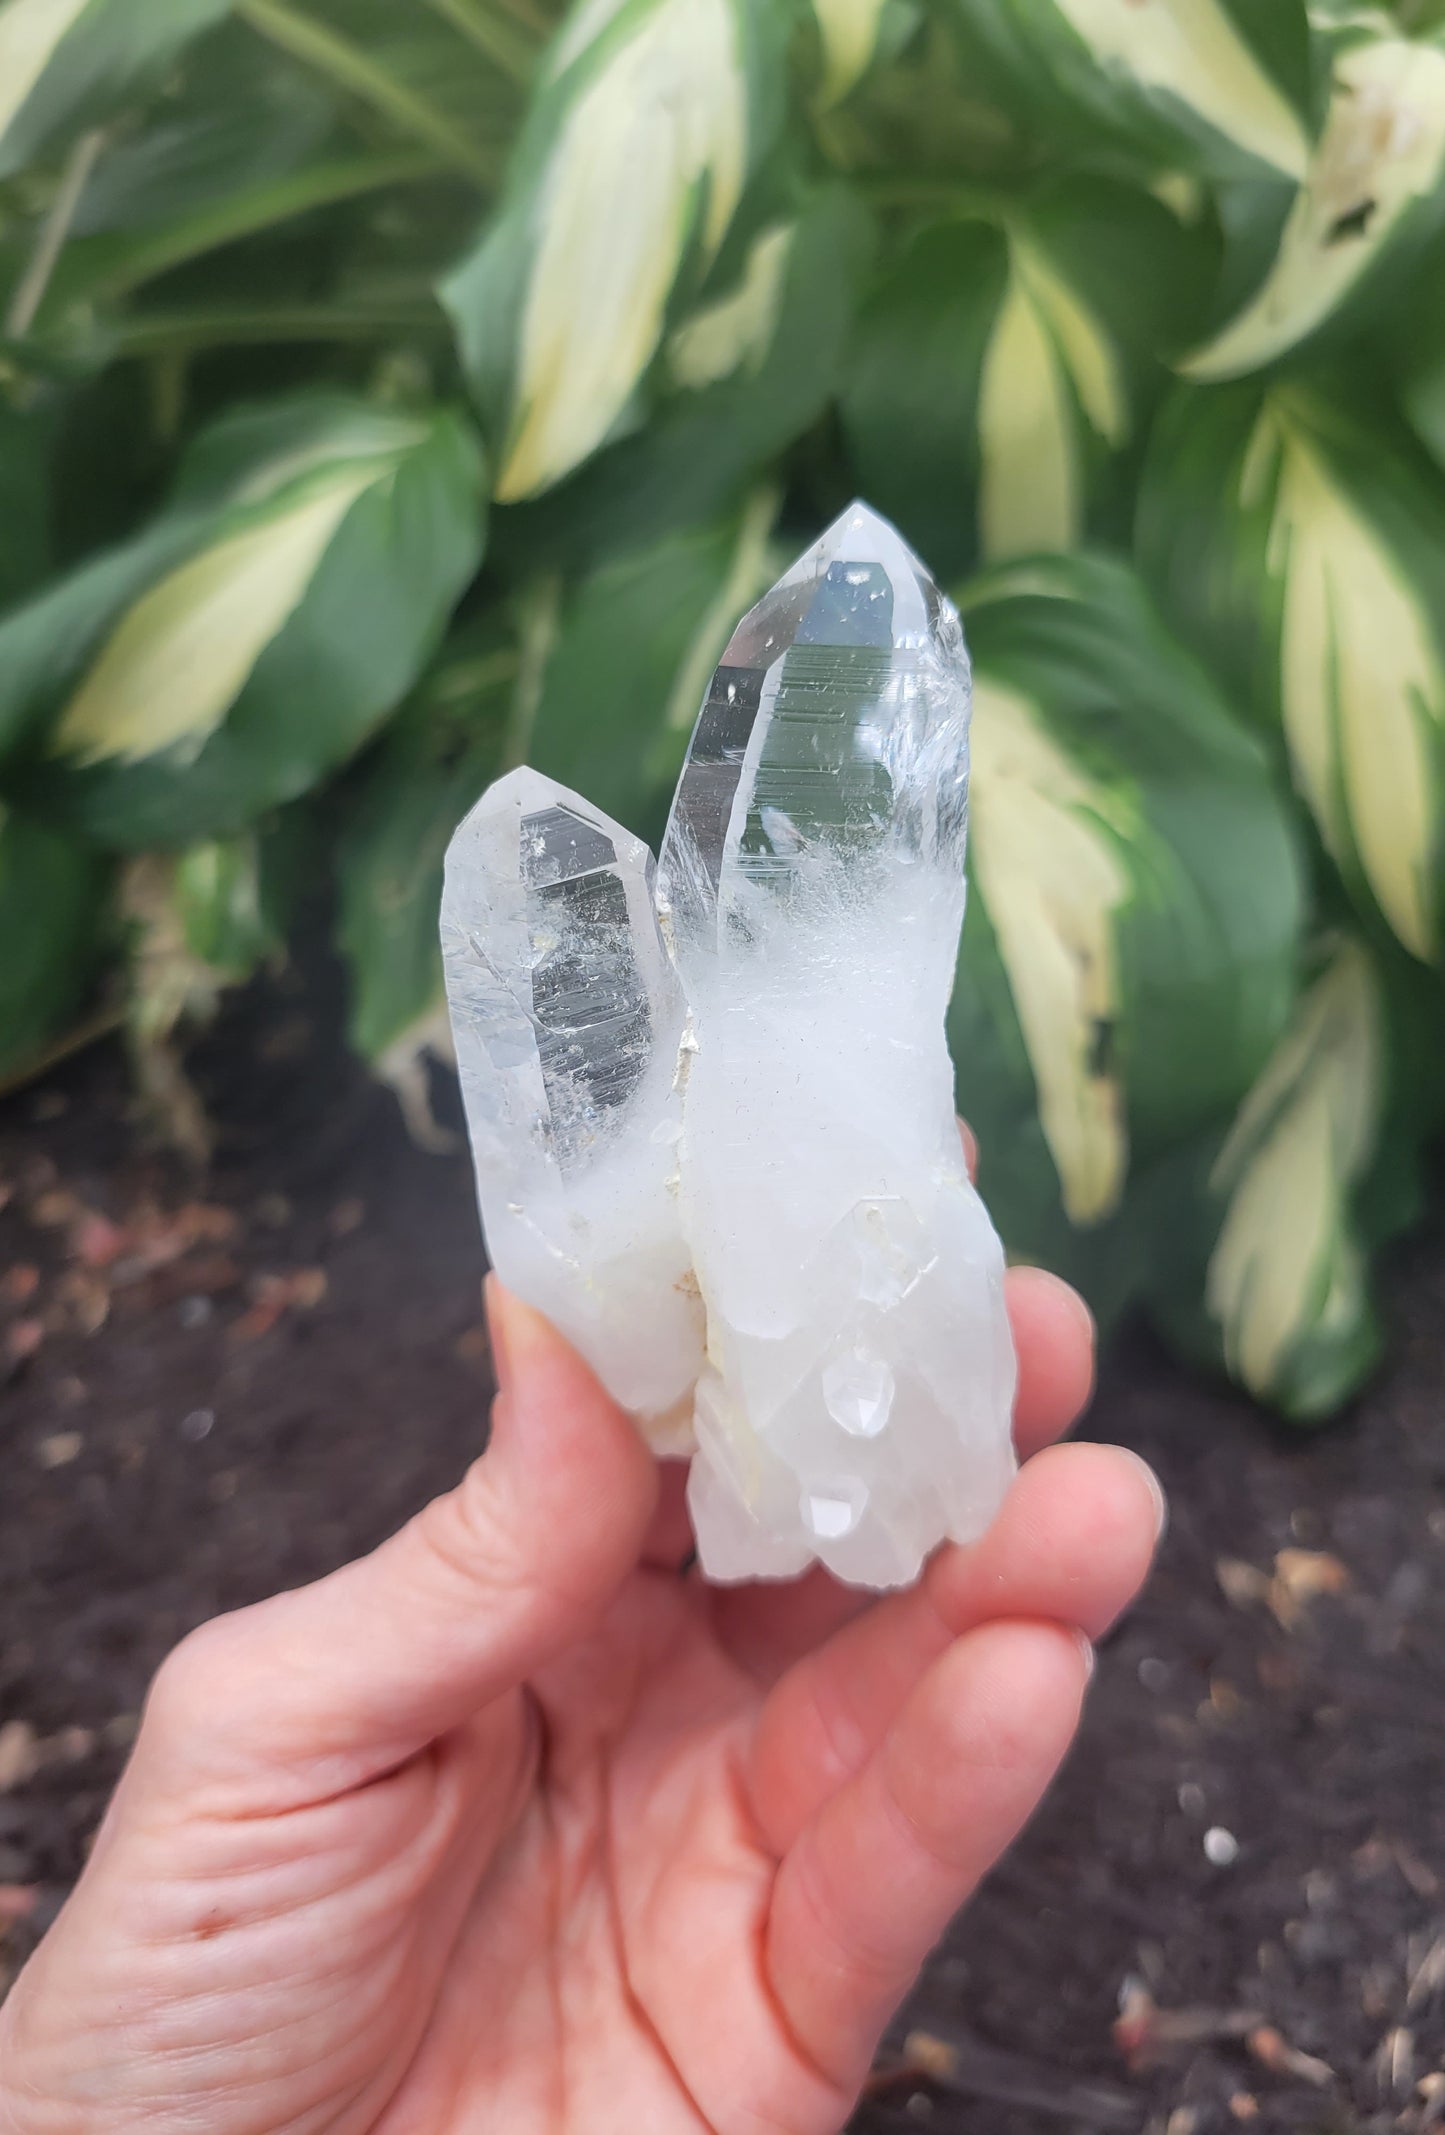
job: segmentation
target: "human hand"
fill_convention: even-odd
[[[937,1553],[918,1588],[871,1603],[817,1573],[790,1585],[713,1590],[677,1571],[686,1544],[679,1470],[659,1473],[626,1419],[547,1323],[494,1285],[489,1300],[500,1388],[490,1448],[459,1485],[371,1556],[311,1586],[201,1627],[160,1669],[132,1756],[77,1889],[0,2012],[0,2134],[449,2135],[487,2126],[523,2135],[822,2135],[844,2123],[882,2028],[939,1932],[1035,1806],[1073,1736],[1094,1639],[1136,1593],[1155,1545],[1161,1504],[1149,1473],[1128,1453],[1080,1444],[1040,1451],[1072,1422],[1091,1384],[1091,1331],[1079,1300],[1046,1274],[1018,1269],[1007,1280],[1021,1373],[1015,1428],[1026,1464],[986,1539]]]

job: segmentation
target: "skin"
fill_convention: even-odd
[[[1132,1454],[1091,1445],[1054,1446],[1090,1392],[1093,1329],[1074,1293],[1040,1271],[1016,1270],[1008,1290],[1021,1367],[1016,1433],[1025,1464],[992,1530],[977,1546],[939,1551],[917,1588],[872,1603],[817,1574],[790,1585],[714,1590],[677,1570],[686,1543],[679,1474],[660,1471],[583,1364],[543,1319],[494,1286],[488,1297],[500,1383],[490,1447],[460,1484],[371,1556],[312,1586],[201,1627],[160,1669],[135,1749],[76,1891],[0,2010],[0,2135],[453,2135],[490,2128],[526,2135],[822,2135],[843,2127],[885,2023],[944,1926],[1038,1803],[1074,1734],[1096,1640],[1145,1578],[1163,1516],[1157,1484]]]

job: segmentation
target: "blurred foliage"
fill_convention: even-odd
[[[430,1135],[425,1061],[447,1049],[435,923],[445,843],[496,772],[526,758],[655,839],[708,675],[739,613],[855,491],[889,513],[961,596],[975,657],[972,900],[950,1024],[962,1104],[983,1134],[985,1190],[1010,1246],[1068,1271],[1107,1319],[1141,1300],[1182,1348],[1302,1420],[1337,1409],[1379,1352],[1371,1258],[1415,1210],[1422,1148],[1442,1124],[1445,914],[1445,5],[1421,0],[577,0],[141,0],[0,0],[0,1075],[11,1083],[96,1028],[123,1024],[173,1135],[204,1143],[174,1048],[186,1024],[283,947],[319,855],[351,984],[351,1037]]]

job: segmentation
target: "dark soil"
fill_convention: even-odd
[[[1445,1225],[1438,1218],[1396,1266],[1393,1362],[1349,1424],[1317,1439],[1283,1438],[1237,1398],[1187,1379],[1137,1334],[1110,1359],[1089,1428],[1145,1452],[1170,1488],[1173,1522],[1153,1589],[1103,1655],[1081,1747],[1034,1827],[952,1932],[893,2037],[856,2129],[1039,2135],[1075,2131],[1422,2130],[1445,2120]],[[204,1190],[140,1150],[118,1054],[101,1048],[0,1108],[0,1508],[0,1991],[78,1871],[156,1661],[206,1615],[309,1577],[371,1544],[456,1475],[479,1441],[486,1391],[478,1237],[467,1165],[415,1151],[392,1106],[335,1048],[331,1007],[298,990],[231,1010],[196,1062],[221,1143]]]

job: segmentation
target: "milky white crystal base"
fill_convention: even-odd
[[[920,976],[948,969],[957,927],[898,896],[858,913],[840,934],[834,913],[819,914],[815,939],[792,912],[787,955],[748,960],[750,982],[716,1003],[696,998],[701,1042],[687,1082],[682,1151],[682,1217],[707,1314],[708,1359],[697,1389],[698,1446],[688,1494],[703,1570],[716,1580],[790,1575],[818,1559],[844,1581],[880,1588],[908,1582],[942,1539],[970,1540],[986,1527],[1014,1471],[1008,1428],[1016,1368],[1002,1298],[1003,1257],[987,1213],[967,1177],[952,1107],[952,1072],[942,1035],[943,997]],[[911,940],[934,916],[943,930],[932,946]]]

